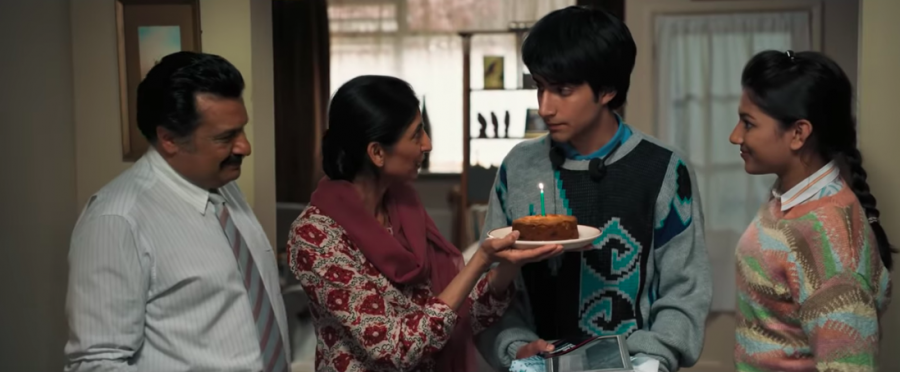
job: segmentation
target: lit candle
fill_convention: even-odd
[[[545,208],[544,195],[544,190],[543,183],[539,183],[540,193],[541,213],[542,216],[546,216]]]

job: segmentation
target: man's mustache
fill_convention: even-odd
[[[224,167],[232,165],[241,165],[244,157],[243,155],[232,154],[221,163],[221,167]]]

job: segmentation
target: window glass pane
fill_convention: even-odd
[[[398,30],[397,13],[397,9],[396,4],[390,3],[364,3],[362,4],[333,4],[328,6],[329,28],[332,33],[363,33],[386,32],[394,32]]]

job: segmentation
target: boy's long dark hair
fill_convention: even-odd
[[[539,20],[530,30],[523,44],[522,51],[523,61],[533,76],[539,76],[551,83],[579,85],[587,82],[597,98],[603,93],[616,92],[615,96],[607,105],[611,111],[620,108],[625,102],[636,57],[636,45],[628,28],[620,19],[605,10],[579,6],[570,6],[550,13]]]

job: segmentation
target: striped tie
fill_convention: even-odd
[[[259,337],[259,343],[265,372],[287,372],[289,367],[283,348],[283,343],[280,330],[268,295],[256,264],[245,241],[233,222],[224,200],[220,194],[209,194],[216,208],[216,214],[230,244],[247,291]]]

